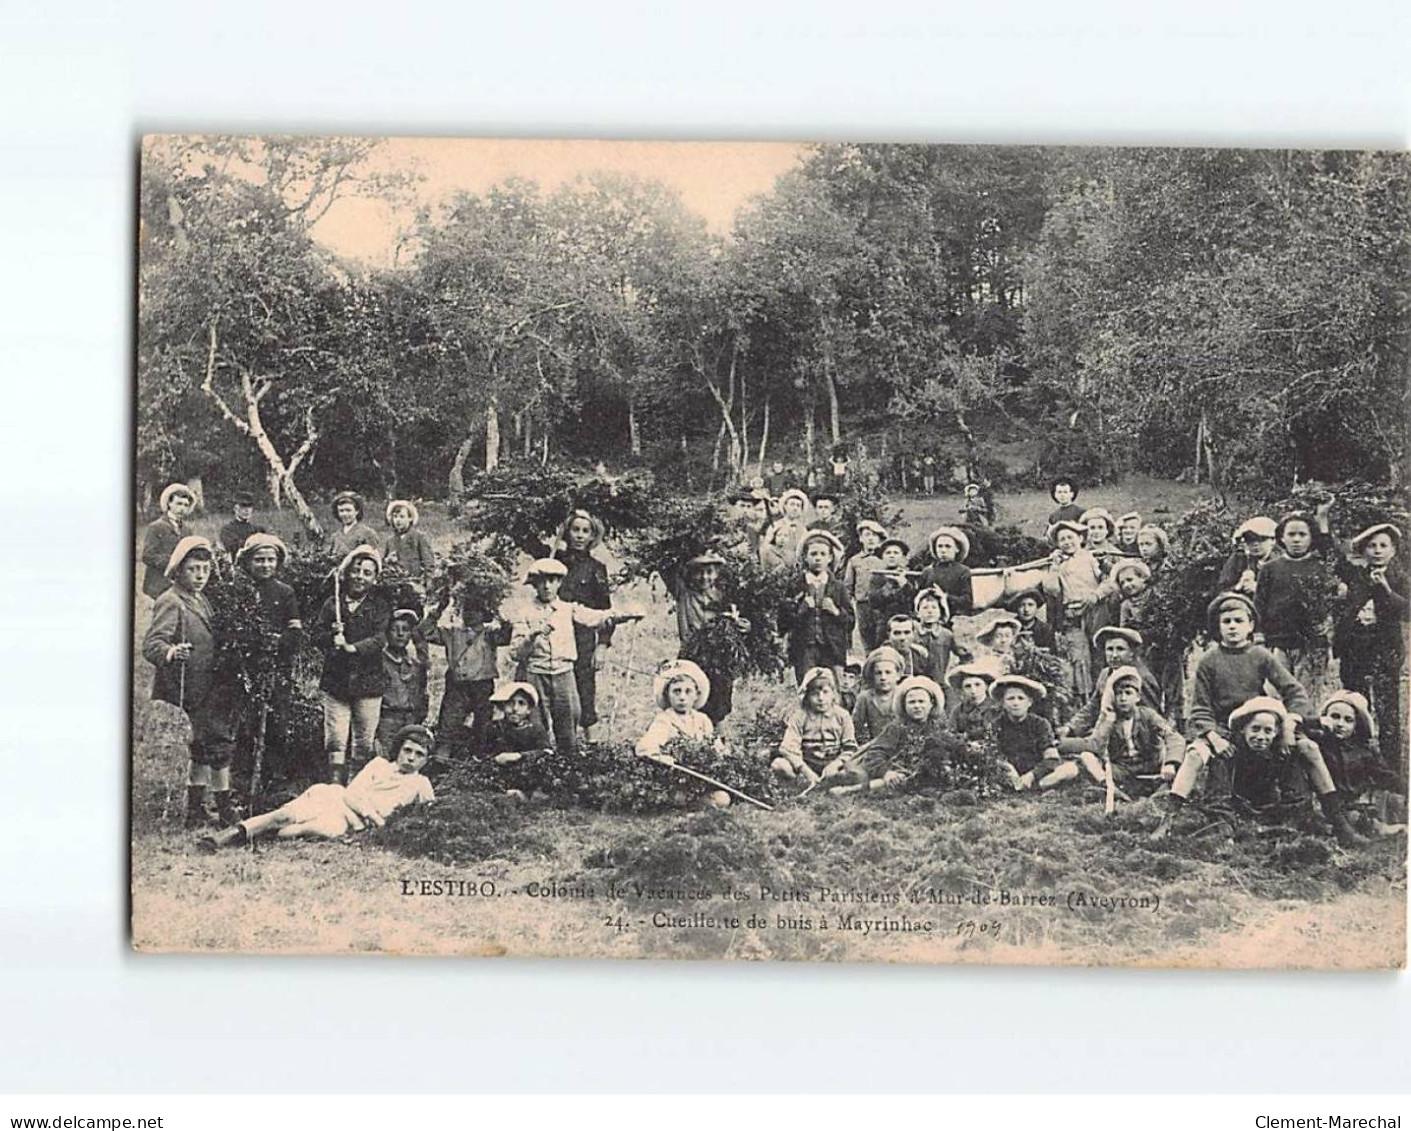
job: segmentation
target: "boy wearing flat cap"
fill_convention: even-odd
[[[569,569],[558,559],[540,558],[531,565],[525,579],[535,592],[523,615],[514,622],[509,653],[523,672],[523,681],[532,684],[539,695],[539,720],[552,732],[556,748],[562,753],[577,753],[581,711],[574,671],[578,656],[575,627],[602,628],[641,619],[642,613],[594,609],[560,599],[559,592]]]

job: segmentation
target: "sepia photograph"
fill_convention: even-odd
[[[130,946],[142,953],[361,954],[1385,971],[1405,967],[1407,874],[1408,374],[1411,363],[1411,157],[1394,151],[149,134],[137,154],[131,544]]]

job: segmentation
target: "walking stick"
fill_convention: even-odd
[[[608,727],[609,733],[614,729],[615,715],[622,685],[628,680],[624,679],[614,681],[612,700],[608,714]],[[638,638],[638,634],[634,632],[629,646],[627,660],[625,667],[629,673],[634,672],[634,665],[635,651]],[[629,621],[628,625],[636,622]]]
[[[169,816],[172,797],[175,790],[175,783],[169,775],[160,817],[160,822],[165,823]],[[179,667],[178,707],[184,713],[186,665],[184,657]],[[177,608],[178,626],[178,644],[186,644],[186,639],[184,617],[184,605],[179,603]],[[181,768],[180,760],[177,767]]]
[[[1105,784],[1106,788],[1105,795],[1104,812],[1106,816],[1112,816],[1115,811],[1116,797],[1116,789],[1110,755],[1105,752],[1103,761],[1105,776]]]
[[[259,794],[266,741],[267,720],[269,711],[268,705],[262,702],[260,707],[258,724],[254,747],[252,772],[249,794],[251,801]]]
[[[773,807],[725,783],[678,763],[664,761],[660,758],[646,755],[641,756],[666,767],[680,772],[713,786],[745,801],[763,810],[773,812]]]

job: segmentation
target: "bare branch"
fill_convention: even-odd
[[[247,421],[235,414],[221,395],[214,388],[213,384],[218,346],[218,335],[215,321],[209,324],[209,344],[207,364],[201,389],[214,403],[223,416],[239,431],[247,435],[252,433]]]

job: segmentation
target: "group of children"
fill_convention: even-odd
[[[683,648],[698,627],[719,616],[742,618],[720,598],[720,580],[732,554],[755,555],[763,566],[791,570],[795,581],[778,619],[799,697],[768,760],[781,781],[842,794],[895,787],[949,748],[935,736],[955,736],[986,752],[999,778],[1016,791],[1043,791],[1085,777],[1120,799],[1160,793],[1167,800],[1153,839],[1170,836],[1188,804],[1275,811],[1315,795],[1340,842],[1363,843],[1348,813],[1354,802],[1373,804],[1367,828],[1385,832],[1404,820],[1405,770],[1400,740],[1408,588],[1397,527],[1378,523],[1351,540],[1356,559],[1344,557],[1328,526],[1329,501],[1314,512],[1244,522],[1208,610],[1212,647],[1200,659],[1187,703],[1182,655],[1145,656],[1142,627],[1153,584],[1174,567],[1167,533],[1136,514],[1078,507],[1074,483],[1058,481],[1047,533],[1052,548],[1036,584],[1006,585],[997,613],[975,598],[966,528],[944,524],[930,535],[920,556],[873,520],[842,531],[834,494],[747,486],[731,496],[742,539],[687,562],[674,595]],[[615,626],[643,614],[613,606],[595,516],[576,510],[525,574],[534,595],[509,619],[497,609],[392,609],[376,595],[376,580],[389,560],[424,578],[435,561],[410,502],[388,505],[389,534],[377,545],[355,494],[336,497],[338,583],[309,630],[324,657],[320,688],[330,780],[347,812],[328,793],[277,820],[249,819],[234,839],[277,828],[282,837],[345,829],[369,814],[364,793],[392,774],[420,778],[427,756],[521,761],[549,748],[571,756],[596,727],[596,677]],[[157,667],[154,695],[183,706],[193,723],[188,821],[206,824],[205,792],[212,791],[220,823],[236,827],[229,773],[238,703],[212,670],[214,645],[204,596],[215,548],[182,532],[191,494],[173,484],[144,540],[145,590],[157,597],[142,654]],[[731,706],[730,676],[685,656],[662,667],[653,686],[658,713],[635,745],[639,755],[666,760],[673,738],[712,739]],[[255,529],[233,555],[255,582],[272,630],[293,637],[304,630],[292,589],[277,579],[286,554],[279,539]],[[1338,586],[1331,641],[1344,684],[1315,707],[1309,694],[1326,675],[1327,636],[1309,587],[1324,573]],[[428,648],[446,652],[446,683],[434,733],[426,728]],[[972,645],[956,637],[951,618],[985,611],[987,622]],[[431,796],[418,783],[376,788],[408,802]],[[161,577],[154,583],[152,561],[173,539]],[[498,683],[502,647],[513,665],[514,679]],[[865,660],[848,663],[859,642]]]

